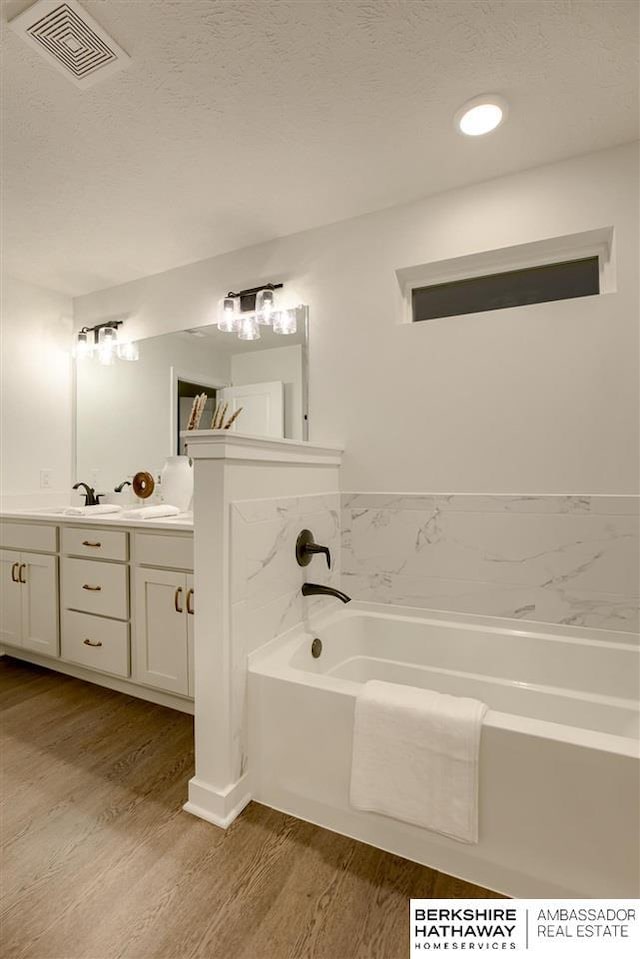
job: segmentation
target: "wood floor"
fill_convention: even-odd
[[[403,959],[408,955],[408,897],[475,897],[496,895],[253,803],[226,832],[181,811],[193,765],[191,717],[5,657],[0,663],[3,716],[2,893],[0,951],[4,959],[112,959],[119,957],[142,959]]]

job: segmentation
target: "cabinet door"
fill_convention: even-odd
[[[22,646],[22,630],[21,626],[22,616],[22,592],[17,575],[21,559],[20,552],[2,549],[0,553],[0,643],[4,643],[14,646]]]
[[[135,656],[137,681],[171,692],[188,695],[188,684],[187,618],[186,607],[186,574],[163,570],[155,570],[137,567],[135,573],[136,614],[135,619]]]
[[[59,622],[57,557],[45,555],[22,553],[21,560],[20,576],[22,583],[22,630],[24,647],[47,656],[59,656]]]
[[[188,664],[188,693],[192,698],[195,694],[194,687],[194,638],[195,606],[194,581],[194,576],[189,573],[186,577],[186,582],[187,598],[186,602],[187,622],[187,642]]]

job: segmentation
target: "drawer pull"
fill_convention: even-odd
[[[182,593],[182,587],[177,587],[175,591],[174,598],[174,608],[177,613],[181,613],[184,611],[183,608],[178,605],[178,600]]]
[[[90,591],[101,591],[102,587],[101,586],[97,586],[85,584],[81,587],[85,590]]]
[[[18,581],[22,584],[26,584],[26,578],[22,578],[27,565],[23,563],[19,565],[18,574]]]
[[[20,565],[17,561],[12,565],[11,572],[11,578],[14,583],[19,583],[19,580],[17,576],[17,571]]]
[[[194,611],[192,601],[194,593],[194,589],[190,588],[187,593],[186,600],[186,607],[188,615],[193,615]]]
[[[103,645],[101,641],[93,641],[88,638],[85,638],[83,642],[85,646],[86,645],[92,647],[100,647]]]
[[[82,540],[82,545],[88,547],[100,548],[102,544],[100,543],[102,542],[95,542],[84,540],[83,542]]]

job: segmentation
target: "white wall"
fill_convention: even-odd
[[[310,440],[344,442],[343,489],[369,491],[632,493],[638,489],[638,145],[630,145],[546,166],[206,260],[75,300],[77,323],[130,311],[132,334],[149,335],[213,321],[216,301],[229,289],[282,279],[292,300],[310,305]],[[396,268],[609,226],[614,226],[617,263],[617,292],[608,295],[407,325],[398,324]]]
[[[72,328],[72,300],[68,297],[3,275],[0,339],[2,393],[0,429],[0,492],[7,505],[19,505],[40,499],[69,497],[71,481],[72,418],[70,349]],[[40,469],[51,469],[51,490],[40,490]]]
[[[302,349],[301,345],[248,352],[231,355],[231,382],[235,387],[255,383],[281,381],[284,386],[284,434],[286,438],[301,440],[303,436]]]
[[[177,452],[172,444],[175,436],[174,403],[178,400],[171,393],[171,372],[201,384],[226,385],[229,381],[229,357],[221,354],[207,338],[197,338],[186,335],[174,335],[147,339],[140,344],[140,359],[135,362],[116,361],[112,366],[101,366],[95,357],[82,359],[77,366],[77,477],[103,492],[112,493],[114,485],[140,470],[158,474],[166,457]]]

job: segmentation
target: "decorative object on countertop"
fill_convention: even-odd
[[[184,511],[175,506],[167,504],[160,504],[151,506],[128,510],[123,515],[123,517],[140,520],[145,520],[176,516]]]
[[[233,414],[227,422],[222,428],[228,431],[235,421],[239,416],[243,409],[243,407],[239,407]]]
[[[146,499],[152,495],[155,488],[155,481],[151,473],[144,471],[140,471],[134,475],[132,484],[135,495],[142,499]]]
[[[198,394],[194,399],[187,426],[187,431],[197,430],[208,398],[207,394],[203,392],[202,394]]]
[[[193,469],[188,456],[180,455],[167,457],[161,472],[161,483],[162,497],[166,505],[170,504],[178,508],[181,513],[189,509],[193,494]]]
[[[225,414],[228,407],[228,402],[220,402],[216,404],[210,427],[212,429],[220,429]]]
[[[211,423],[210,429],[214,430],[221,429],[228,430],[239,416],[243,409],[243,407],[238,408],[225,423],[225,419],[229,405],[228,401],[217,404],[215,408]]]

